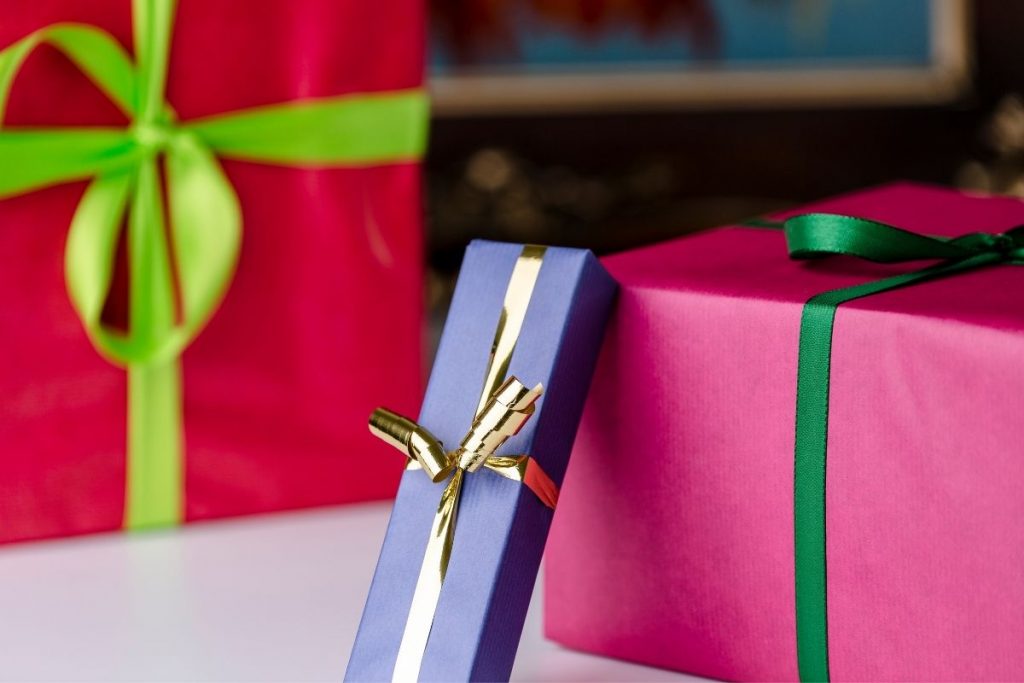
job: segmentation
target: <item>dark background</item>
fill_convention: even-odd
[[[588,247],[604,254],[854,189],[900,179],[1021,193],[1024,110],[1012,97],[1024,89],[1024,2],[1013,0],[977,0],[969,4],[973,65],[971,89],[956,101],[938,106],[852,108],[708,110],[504,116],[440,117],[433,122],[431,146],[426,163],[428,194],[428,242],[434,297],[442,300],[468,241],[474,237]]]

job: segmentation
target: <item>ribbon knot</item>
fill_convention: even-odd
[[[990,235],[988,240],[990,248],[995,251],[1004,256],[1010,256],[1017,247],[1016,241],[1009,235],[1001,233],[999,234]]]
[[[446,452],[441,441],[426,429],[409,419],[383,408],[376,409],[370,419],[370,429],[373,434],[406,454],[410,461],[409,466],[422,468],[432,482],[437,483],[444,480],[456,469],[467,472],[475,472],[483,466],[497,470],[507,469],[510,460],[525,456],[495,456],[496,450],[519,431],[535,411],[535,403],[543,392],[541,384],[529,390],[513,375],[507,379],[491,396],[472,424],[457,449]],[[545,503],[547,496],[540,496]]]
[[[1007,260],[1018,262],[1024,259],[1024,226],[1020,226],[1003,233],[994,234],[984,233],[975,233],[980,239],[987,249],[998,253]]]
[[[155,155],[165,151],[171,146],[173,138],[178,132],[169,122],[156,122],[150,123],[140,122],[133,125],[131,129],[132,135],[136,143],[149,155]]]

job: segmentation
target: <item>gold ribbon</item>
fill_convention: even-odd
[[[480,400],[472,425],[456,450],[446,451],[441,442],[426,429],[413,421],[382,408],[375,410],[370,419],[370,429],[373,434],[405,453],[409,460],[408,469],[423,469],[432,482],[439,483],[447,479],[433,523],[392,676],[393,681],[417,681],[452,551],[460,495],[465,475],[484,468],[527,486],[545,506],[555,509],[559,489],[533,458],[527,455],[497,456],[495,452],[507,439],[516,434],[533,414],[542,390],[541,384],[529,389],[513,376],[505,378],[537,279],[545,251],[544,247],[529,245],[524,247],[512,272],[495,334]]]

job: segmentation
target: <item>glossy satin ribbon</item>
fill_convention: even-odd
[[[832,214],[804,214],[779,223],[755,221],[749,225],[784,228],[791,259],[816,259],[835,255],[850,256],[880,263],[940,261],[921,269],[849,287],[828,291],[811,297],[803,308],[799,340],[794,477],[794,519],[797,649],[800,679],[804,681],[829,681],[826,543],[826,489],[827,439],[832,338],[837,307],[846,302],[899,288],[996,264],[1024,263],[1024,228],[1015,228],[1003,234],[973,233],[950,239],[924,236],[871,220]]]
[[[513,269],[493,342],[477,413],[468,432],[457,449],[448,452],[426,428],[384,409],[376,410],[370,420],[371,432],[405,453],[412,469],[422,468],[431,481],[438,483],[447,480],[435,515],[393,672],[392,681],[417,681],[452,551],[459,500],[465,475],[484,468],[525,485],[549,508],[554,509],[558,494],[556,485],[532,458],[526,455],[498,456],[494,453],[506,440],[519,431],[534,411],[534,403],[541,396],[542,386],[528,389],[514,377],[505,378],[522,326],[544,255],[544,247],[526,246]]]
[[[94,346],[106,359],[128,370],[128,417],[125,527],[132,528],[171,524],[182,520],[183,457],[180,354],[216,310],[233,276],[241,242],[241,210],[235,193],[216,156],[291,166],[362,166],[416,159],[424,150],[428,104],[421,89],[302,100],[181,122],[164,98],[175,0],[132,0],[135,63],[113,36],[93,26],[69,23],[46,26],[0,52],[0,122],[14,78],[31,51],[45,42],[63,53],[129,117],[132,123],[126,128],[0,129],[0,199],[65,182],[91,179],[72,220],[65,251],[65,277],[69,296]],[[101,319],[114,271],[117,247],[127,213],[129,330],[112,329]],[[165,231],[160,159],[166,184],[169,230]]]

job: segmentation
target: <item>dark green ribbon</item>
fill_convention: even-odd
[[[846,302],[903,287],[996,264],[1024,263],[1024,225],[1002,234],[973,233],[950,239],[929,237],[870,220],[833,214],[808,214],[791,217],[781,224],[757,220],[750,225],[784,228],[791,259],[814,259],[842,255],[883,263],[939,261],[925,268],[849,287],[832,290],[811,297],[803,308],[799,340],[794,477],[794,538],[796,597],[797,651],[799,672],[802,681],[829,681],[827,601],[826,531],[825,522],[827,443],[832,338],[837,307]]]

